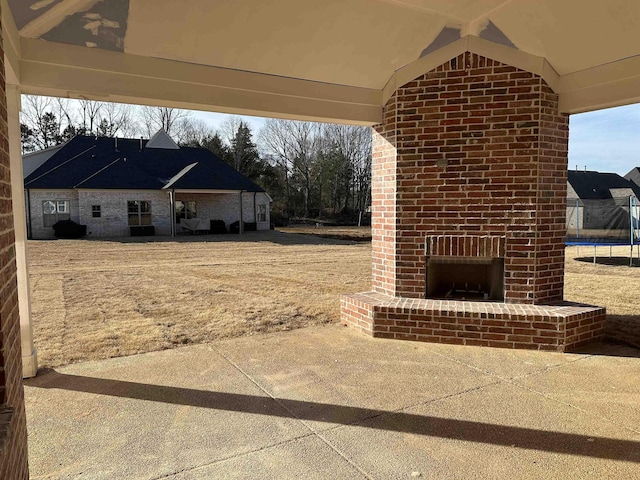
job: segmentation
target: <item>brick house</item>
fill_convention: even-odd
[[[180,147],[162,130],[149,140],[77,136],[61,147],[25,156],[25,197],[29,238],[37,239],[54,238],[53,226],[57,221],[70,219],[87,227],[87,237],[120,237],[139,233],[163,235],[174,235],[183,231],[208,230],[211,220],[223,221],[227,230],[233,222],[255,223],[258,230],[270,229],[269,196],[263,189],[222,161],[207,149]]]

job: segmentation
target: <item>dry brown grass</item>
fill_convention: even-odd
[[[366,242],[345,242],[318,237],[328,235],[367,237],[368,229],[332,227],[318,229],[310,227],[301,235],[277,232],[252,232],[242,236],[197,236],[172,239],[101,241],[78,240],[34,241],[29,243],[34,335],[41,366],[54,366],[91,359],[99,359],[165,349],[192,343],[202,343],[221,338],[283,330],[338,321],[340,293],[370,290],[370,244]],[[606,306],[612,315],[637,315],[640,311],[638,269],[621,265],[598,265],[576,260],[577,248],[567,248],[566,299],[574,301]],[[581,255],[586,257],[592,254],[593,248],[581,247]],[[618,247],[613,255],[623,257],[629,250]],[[600,255],[608,254],[608,248],[600,248]]]
[[[339,293],[367,290],[370,286],[370,248],[368,243],[357,244],[275,232],[252,232],[242,236],[197,236],[159,242],[66,240],[29,242],[34,336],[41,366],[54,366],[90,359],[98,359],[164,349],[186,344],[207,342],[219,338],[282,330],[337,321],[339,314]]]
[[[607,307],[607,314],[626,316],[638,316],[640,312],[640,263],[637,258],[637,246],[635,252],[634,267],[629,267],[629,247],[612,247],[612,254],[613,258],[609,259],[609,247],[597,247],[597,264],[592,263],[594,248],[582,246],[578,254],[578,247],[567,247],[566,252],[565,289],[565,299],[572,301]]]

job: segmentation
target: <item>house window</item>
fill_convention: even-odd
[[[197,218],[196,201],[185,201],[187,202],[177,200],[175,203],[175,209],[176,223],[180,223],[180,219],[186,219]]]
[[[50,227],[61,220],[70,220],[69,205],[69,201],[63,200],[48,200],[43,202],[43,221],[44,227]]]
[[[257,207],[257,222],[266,222],[267,220],[267,209],[265,204],[258,204]]]
[[[139,201],[127,201],[128,209],[128,226],[136,226],[151,225],[151,203],[148,201]]]
[[[101,206],[99,205],[92,205],[92,217],[95,218],[101,218]]]

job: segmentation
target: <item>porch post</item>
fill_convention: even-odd
[[[239,195],[240,205],[240,211],[239,230],[239,234],[243,234],[244,232],[244,228],[243,207],[243,191],[240,191]]]
[[[175,237],[177,233],[176,217],[175,208],[175,190],[171,189],[169,193],[170,195],[170,207],[171,229],[171,237]]]
[[[30,289],[27,260],[27,242],[25,200],[23,181],[23,176],[19,113],[21,109],[19,86],[7,85],[6,89],[11,181],[12,196],[14,200],[13,205],[13,213],[15,237],[15,253],[17,273],[20,325],[23,373],[23,378],[35,377],[37,371],[37,353],[33,344],[33,336],[31,320]]]

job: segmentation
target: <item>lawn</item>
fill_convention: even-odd
[[[250,232],[243,236],[208,236],[145,239],[30,241],[29,254],[34,337],[41,367],[52,367],[74,362],[140,353],[222,338],[285,330],[339,321],[339,294],[370,290],[371,250],[366,229],[316,228],[310,227],[295,233],[273,232]],[[594,265],[588,261],[576,261],[577,250],[573,247],[567,250],[566,299],[606,306],[611,314],[634,315],[640,310],[637,299],[638,269],[619,265]],[[594,250],[582,248],[581,253],[586,258]],[[352,235],[359,241],[339,240]],[[613,255],[624,255],[627,251],[619,250]]]

